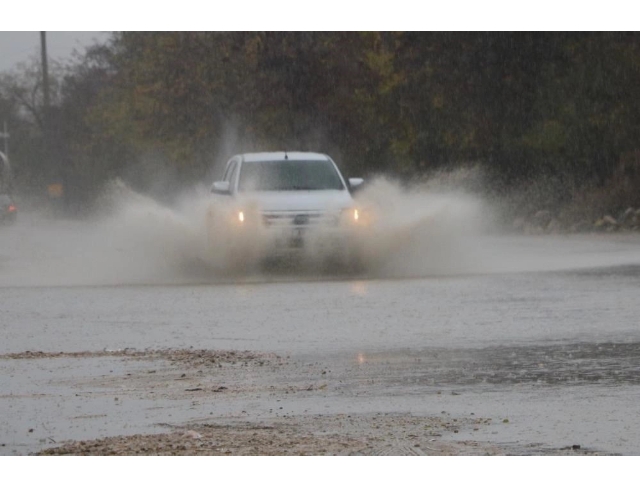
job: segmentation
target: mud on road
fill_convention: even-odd
[[[372,394],[394,394],[394,386],[428,370],[433,383],[411,386],[413,391],[422,390],[426,402],[443,395],[455,396],[461,394],[445,384],[460,386],[469,381],[455,380],[450,370],[467,370],[449,356],[450,369],[442,369],[442,352],[432,352],[396,361],[387,354],[383,357],[358,357],[354,363],[326,362],[306,362],[272,354],[249,352],[184,349],[144,350],[126,349],[68,353],[26,352],[0,355],[3,368],[32,380],[32,387],[12,388],[10,394],[0,396],[0,400],[9,405],[9,418],[23,431],[16,431],[0,445],[3,454],[74,455],[511,455],[597,455],[602,453],[579,445],[552,446],[531,442],[503,443],[470,439],[473,434],[492,427],[508,427],[509,419],[452,413],[443,410],[433,415],[376,411],[376,406],[340,413],[319,411],[315,405],[324,400],[365,400]],[[481,351],[464,359],[476,364],[483,361]],[[483,356],[496,358],[495,351],[488,350]],[[34,411],[32,418],[19,410]],[[48,416],[41,411],[54,411]],[[371,367],[363,367],[365,360]]]

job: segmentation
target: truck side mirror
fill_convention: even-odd
[[[359,187],[364,183],[364,179],[362,178],[349,178],[348,180],[350,188],[353,190],[354,190]]]
[[[211,188],[211,193],[217,194],[228,195],[230,194],[230,183],[227,181],[217,181],[215,182],[214,182]]]

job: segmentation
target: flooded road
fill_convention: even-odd
[[[582,451],[640,455],[640,421],[636,413],[640,390],[640,238],[636,235],[599,235],[564,237],[480,237],[468,243],[476,252],[473,266],[419,275],[392,273],[343,277],[287,272],[212,279],[197,273],[176,279],[154,278],[139,283],[79,282],[83,269],[72,268],[74,279],[54,283],[52,270],[64,272],[50,257],[34,251],[39,242],[29,241],[30,253],[51,264],[41,282],[30,263],[20,260],[19,236],[33,231],[25,226],[0,232],[0,454],[26,454],[70,440],[164,431],[166,424],[179,425],[200,420],[260,422],[288,420],[302,422],[311,429],[325,418],[347,415],[351,418],[381,415],[421,418],[447,418],[444,429],[421,447],[438,452],[438,442],[496,446],[496,453],[540,453],[579,446]],[[220,370],[198,367],[180,374],[168,365],[126,355],[147,350],[229,350],[265,354],[264,365],[248,358],[244,368],[220,364]],[[388,434],[417,450],[406,423],[401,430],[388,425]],[[448,427],[470,423],[473,418],[483,418],[482,426]],[[347,427],[357,438],[359,425]]]

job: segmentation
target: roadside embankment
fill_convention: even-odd
[[[520,216],[515,218],[510,226],[512,230],[528,235],[570,233],[603,232],[633,232],[640,231],[640,208],[629,207],[616,216],[606,213],[594,219],[583,218],[573,221],[561,212],[555,213],[549,210],[539,210],[532,214],[524,217]]]

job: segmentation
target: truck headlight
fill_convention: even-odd
[[[341,215],[341,223],[345,224],[350,225],[358,224],[360,222],[362,214],[358,208],[347,208],[342,210]]]

